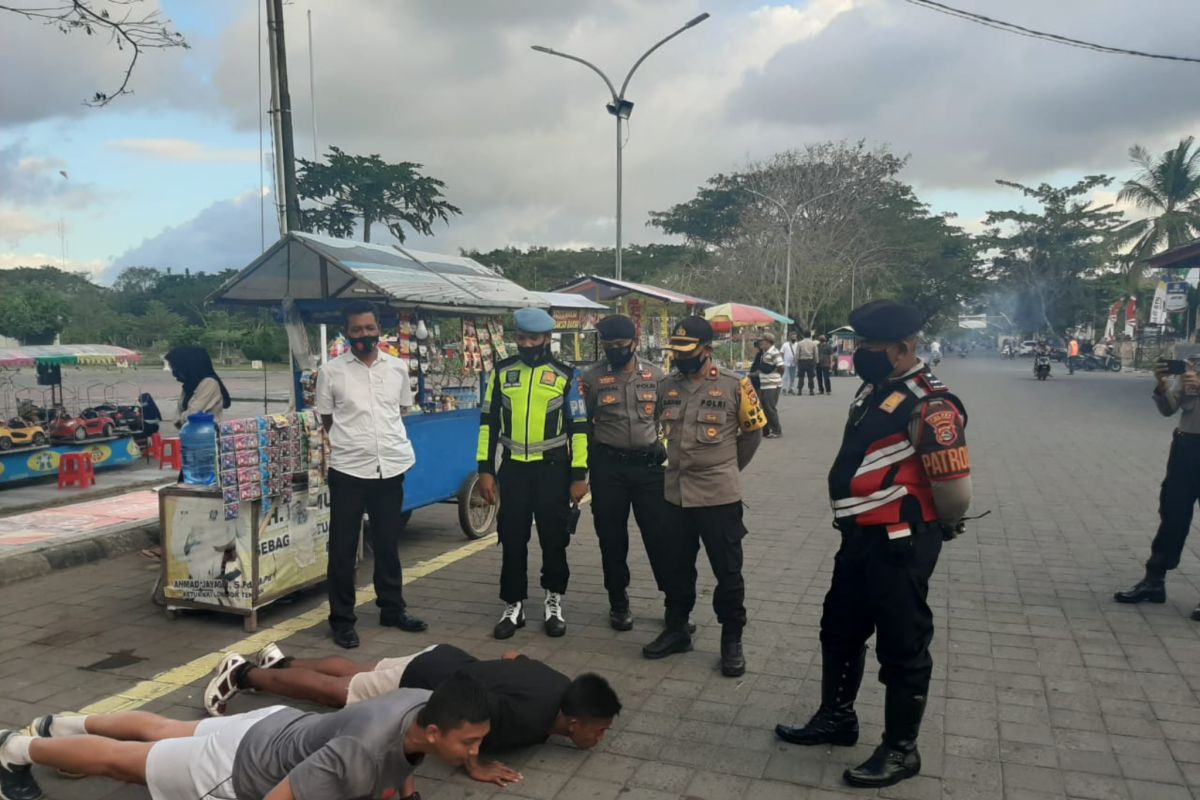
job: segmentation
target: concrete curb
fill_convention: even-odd
[[[0,558],[0,587],[46,574],[58,570],[112,558],[149,547],[159,542],[159,521],[155,519],[59,543],[54,543],[42,549],[17,553]]]

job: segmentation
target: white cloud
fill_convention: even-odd
[[[57,222],[42,219],[24,212],[0,208],[0,242],[5,242],[11,245],[18,245],[20,241],[29,236],[54,230],[57,228]]]
[[[42,252],[33,252],[23,253],[0,251],[0,270],[21,267],[33,267],[52,266],[72,272],[85,272],[94,280],[98,278],[108,266],[109,262],[104,259],[76,259],[68,257],[65,262],[60,254],[55,255]]]
[[[126,152],[151,158],[176,161],[234,162],[257,162],[260,154],[254,149],[225,149],[212,147],[204,143],[185,139],[165,138],[155,139],[125,139],[108,142],[105,146],[110,149]]]

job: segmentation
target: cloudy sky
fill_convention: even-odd
[[[688,199],[705,178],[788,147],[829,138],[868,139],[912,156],[905,176],[937,211],[954,211],[972,228],[988,209],[1016,205],[1015,193],[995,187],[994,179],[1062,182],[1095,171],[1128,178],[1127,148],[1136,141],[1157,152],[1200,129],[1200,66],[1103,55],[1005,34],[893,0],[811,0],[789,3],[675,0],[289,0],[285,10],[298,156],[312,157],[314,93],[319,146],[423,163],[465,214],[415,246],[437,251],[517,245],[606,246],[613,241],[614,130],[601,80],[577,64],[530,51],[537,43],[592,59],[617,82],[645,47],[703,10],[713,16],[652,55],[635,76],[626,95],[636,103],[625,149],[625,239],[636,243],[664,240],[644,224],[649,211]],[[193,48],[145,54],[134,76],[134,95],[95,110],[81,100],[118,83],[125,55],[96,38],[71,37],[0,11],[0,267],[63,262],[109,282],[123,266],[140,265],[207,270],[244,266],[277,236],[271,201],[261,197],[270,172],[261,169],[259,80],[260,4],[252,0],[146,0],[160,5]],[[1195,56],[1200,4],[1194,0],[947,0],[954,5],[1032,27],[1126,48]],[[306,13],[312,9],[316,85],[310,90]],[[12,0],[10,4],[45,5],[41,0]]]

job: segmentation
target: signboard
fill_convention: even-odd
[[[1174,313],[1186,311],[1188,306],[1188,283],[1185,281],[1176,280],[1166,281],[1165,310],[1170,313]]]
[[[1165,306],[1167,289],[1167,285],[1165,281],[1160,280],[1157,285],[1155,293],[1153,297],[1149,317],[1149,325],[1160,326],[1165,325],[1167,320],[1167,311]]]
[[[62,454],[84,452],[89,454],[96,469],[132,463],[141,457],[141,450],[131,436],[80,444],[56,444],[49,447],[11,449],[0,454],[0,483],[57,474]]]
[[[985,313],[978,315],[960,315],[958,319],[958,324],[960,328],[971,330],[985,330],[987,327],[987,317]]]

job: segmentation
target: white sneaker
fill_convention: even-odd
[[[563,614],[562,605],[562,595],[558,593],[547,591],[544,603],[545,616],[544,629],[548,636],[559,637],[564,635],[566,631],[566,625]]]
[[[261,669],[269,669],[284,660],[285,656],[276,643],[269,643],[256,653],[253,660],[256,666]]]
[[[509,603],[503,612],[500,620],[494,628],[494,637],[501,640],[510,638],[520,628],[525,627],[525,616],[523,610],[523,602]]]
[[[204,698],[204,706],[210,716],[224,716],[228,701],[240,691],[234,680],[234,674],[242,666],[247,663],[245,658],[236,653],[228,653],[217,666],[214,676],[206,687]]]

